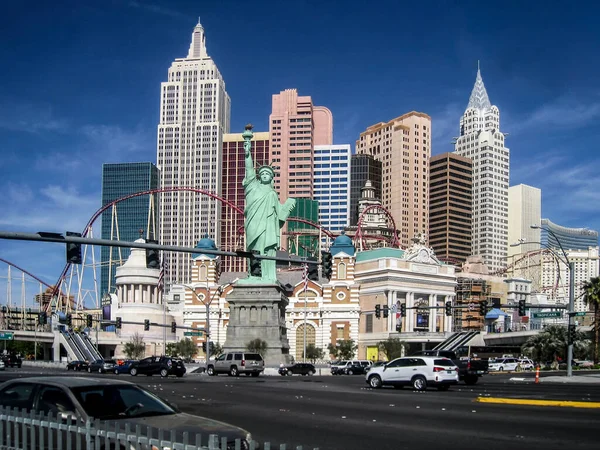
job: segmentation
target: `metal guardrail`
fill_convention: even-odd
[[[214,434],[208,435],[208,445],[203,443],[201,434],[183,433],[180,439],[173,430],[169,431],[152,427],[132,426],[129,422],[122,425],[114,422],[83,421],[71,415],[61,415],[55,416],[51,413],[47,415],[13,408],[0,407],[0,450],[35,450],[39,449],[58,450],[97,450],[119,448],[130,450],[149,450],[153,448],[177,450],[253,450],[258,449],[271,450],[271,445],[268,441],[261,445],[254,441],[247,443],[237,439],[234,444]],[[286,444],[281,444],[278,450],[287,450]],[[294,446],[294,450],[302,450],[303,446]]]

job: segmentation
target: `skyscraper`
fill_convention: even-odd
[[[299,96],[296,89],[286,89],[278,94],[274,94],[272,98],[272,112],[270,116],[271,162],[279,169],[276,170],[275,187],[279,195],[280,201],[284,202],[288,197],[299,198],[313,198],[313,184],[314,178],[313,169],[314,145],[331,145],[333,138],[333,121],[331,112],[326,107],[314,106],[310,96]]]
[[[541,189],[522,184],[518,185],[509,187],[508,192],[509,225],[508,230],[508,256],[524,253],[531,251],[540,249],[540,229],[533,229],[530,225],[539,225],[541,221]],[[511,246],[510,244],[518,243],[521,239],[524,244],[517,246]]]
[[[155,237],[157,222],[157,197],[145,195],[131,198],[115,204],[102,213],[102,239],[115,239],[132,242],[139,238],[141,233],[145,237],[149,230],[151,239]],[[153,163],[147,162],[102,164],[102,206],[106,206],[116,200],[135,193],[157,189],[159,185],[159,175],[157,167]],[[130,253],[130,248],[124,248],[112,247],[112,259],[110,248],[106,246],[101,246],[101,295],[114,292],[115,288],[115,269],[126,261]]]
[[[559,248],[574,250],[586,250],[590,247],[594,247],[598,246],[598,231],[587,229],[589,228],[577,228],[565,227],[554,223],[548,219],[541,219],[540,239],[544,247]],[[548,229],[553,233],[548,233]]]
[[[353,226],[357,225],[358,219],[358,204],[362,194],[362,190],[368,180],[374,189],[374,195],[377,199],[381,199],[382,162],[367,154],[355,154],[351,156],[351,172],[350,211],[350,225]]]
[[[349,225],[350,201],[350,165],[351,149],[349,143],[340,145],[315,145],[314,150],[314,199],[318,201],[319,219],[320,224],[327,229],[334,232],[339,232]]]
[[[235,205],[243,211],[245,206],[245,200],[242,182],[245,175],[245,155],[244,151],[242,133],[223,134],[222,192],[223,198]],[[244,239],[244,216],[228,206],[223,206],[219,224],[221,239],[220,250],[227,251],[234,251],[240,248],[245,250]],[[270,158],[269,139],[269,132],[255,132],[251,144],[251,154],[256,167],[267,164]],[[226,256],[221,259],[221,271],[226,272],[242,272],[246,270],[246,259]]]
[[[160,120],[158,127],[157,164],[161,175],[161,188],[188,187],[210,192],[220,196],[222,171],[221,148],[224,133],[228,133],[230,125],[230,99],[225,89],[225,83],[216,65],[206,50],[204,29],[199,22],[193,30],[192,40],[187,57],[175,59],[168,71],[168,80],[161,84],[161,97]],[[221,230],[215,226],[221,215],[221,204],[206,195],[184,190],[164,193],[160,201],[160,228],[159,243],[166,245],[193,247],[207,233],[219,244]],[[165,252],[167,267],[164,284],[185,283],[190,281],[192,261],[188,253]]]
[[[400,233],[399,238],[401,246],[409,247],[414,236],[428,231],[429,210],[428,179],[429,158],[431,154],[431,118],[426,114],[412,111],[386,123],[379,123],[371,126],[361,134],[356,143],[356,154],[369,154],[382,163],[381,200],[383,205],[391,214]]]
[[[430,203],[429,220],[429,243],[439,259],[450,262],[464,262],[471,253],[472,223],[472,161],[468,158],[452,153],[444,153],[430,158],[430,190],[429,199]]]
[[[490,271],[500,270],[506,266],[508,239],[508,202],[509,168],[509,149],[505,147],[505,136],[500,130],[500,116],[498,108],[491,104],[479,70],[478,69],[475,83],[465,112],[460,121],[460,132],[455,144],[455,153],[473,159],[473,227],[472,254],[481,256]]]

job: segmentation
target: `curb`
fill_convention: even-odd
[[[484,397],[477,397],[475,401],[481,403],[502,404],[513,405],[536,406],[565,407],[592,409],[600,409],[600,402],[587,402],[569,401],[547,400],[525,399],[504,398]]]

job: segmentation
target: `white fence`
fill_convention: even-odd
[[[271,450],[271,444],[267,442],[261,445],[254,441],[249,442],[238,439],[234,442],[212,434],[208,436],[197,434],[183,433],[179,437],[173,430],[169,432],[158,428],[137,426],[133,427],[128,423],[120,424],[116,422],[82,421],[70,415],[47,416],[22,410],[0,407],[0,450],[121,450],[149,450],[153,448],[177,450],[253,450],[258,449]],[[286,445],[282,444],[278,450],[287,450]],[[291,447],[296,450],[303,450],[301,446]]]

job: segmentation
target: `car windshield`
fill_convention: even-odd
[[[145,390],[133,385],[112,385],[89,386],[74,388],[71,389],[77,399],[87,414],[94,418],[102,420],[115,420],[131,418],[176,414],[178,412],[156,396]]]

